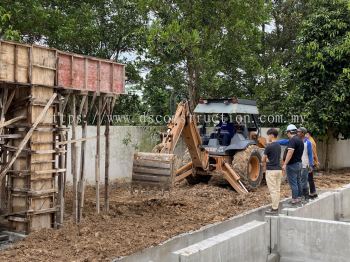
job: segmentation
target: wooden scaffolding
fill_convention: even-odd
[[[99,206],[100,134],[101,114],[105,112],[110,113],[115,102],[115,96],[124,92],[124,66],[110,61],[61,52],[59,50],[8,42],[0,41],[0,144],[1,152],[0,191],[0,210],[4,211],[12,230],[27,233],[37,229],[54,227],[58,227],[63,223],[65,182],[67,173],[73,175],[74,205],[74,210],[77,222],[81,218],[84,200],[84,170],[87,117],[89,109],[88,101],[92,102],[90,108],[97,108],[97,137],[96,167],[97,211],[101,210]],[[74,144],[78,141],[82,143],[80,156],[81,160],[80,175],[77,174],[76,159],[78,155],[76,147],[72,145],[72,172],[66,168],[67,160],[67,143]],[[73,114],[72,133],[72,140],[68,142],[68,129],[63,117],[67,113]],[[76,137],[77,117],[82,114],[82,136],[80,140]],[[110,134],[107,134],[106,143]],[[79,99],[80,105],[76,104]]]

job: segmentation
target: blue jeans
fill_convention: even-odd
[[[296,199],[302,196],[302,190],[301,177],[302,163],[300,162],[296,162],[298,163],[289,164],[286,168],[287,178],[292,191],[292,198],[295,199]]]
[[[309,196],[309,192],[308,181],[309,172],[308,168],[302,168],[301,177],[302,191],[302,195],[306,198],[310,197]]]

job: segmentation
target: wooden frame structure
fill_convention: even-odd
[[[112,112],[117,96],[124,93],[125,81],[125,66],[111,61],[62,52],[58,50],[44,47],[26,45],[10,42],[0,41],[0,151],[1,155],[0,174],[0,209],[4,212],[12,230],[26,233],[42,228],[58,227],[63,224],[65,187],[67,174],[73,174],[73,213],[77,222],[81,220],[84,204],[85,176],[84,178],[86,140],[91,139],[86,137],[86,129],[89,112],[95,111],[97,115],[97,135],[93,137],[96,141],[96,211],[100,212],[100,135],[101,115]],[[108,210],[109,123],[107,123],[105,137],[107,146],[106,151],[105,210]],[[67,170],[67,145],[71,143],[71,149],[72,170]],[[79,115],[82,121],[82,138],[77,138],[77,130]],[[68,122],[72,119],[72,138],[68,137]],[[77,150],[76,143],[81,143],[81,152]],[[79,175],[77,163],[80,157]],[[69,113],[72,117],[65,117]]]

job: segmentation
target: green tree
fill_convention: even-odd
[[[339,137],[350,138],[350,28],[350,19],[349,2],[345,0],[324,0],[322,1],[314,1],[314,7],[312,12],[303,23],[297,42],[297,56],[293,66],[293,76],[292,81],[296,82],[297,88],[289,98],[290,109],[296,112],[300,112],[307,118],[307,126],[317,134],[326,138],[326,150],[325,167],[328,171],[329,147],[329,140],[332,136],[338,139]]]
[[[286,100],[291,92],[295,89],[295,83],[290,80],[291,75],[290,64],[294,61],[296,53],[296,41],[299,30],[303,20],[310,11],[309,1],[303,0],[273,0],[269,2],[269,9],[270,19],[268,23],[264,25],[263,50],[263,55],[261,58],[261,64],[264,69],[264,73],[262,79],[258,84],[255,96],[259,104],[260,111],[265,114],[284,114],[288,109],[285,105]]]
[[[181,86],[185,86],[193,109],[200,95],[220,97],[236,94],[243,88],[249,89],[254,84],[249,81],[258,65],[257,61],[261,31],[259,27],[265,18],[265,8],[264,1],[223,1],[183,0],[144,1],[144,7],[150,18],[150,26],[147,39],[148,48],[147,57],[154,62],[153,67],[167,68],[174,72],[181,72],[182,78],[180,80]],[[240,92],[246,94],[251,90],[247,92]]]
[[[11,17],[12,17],[11,13],[7,11],[1,6],[0,7],[0,39],[13,40],[18,40],[19,38],[19,32],[13,29],[12,25],[11,24]]]
[[[19,32],[23,42],[32,43],[40,42],[59,49],[87,55],[91,55],[118,61],[122,59],[120,55],[125,52],[131,52],[141,48],[140,46],[143,29],[146,21],[137,7],[138,0],[102,0],[98,1],[88,0],[77,1],[63,0],[34,0],[22,1],[2,0],[0,6],[14,17],[11,21],[10,25]]]

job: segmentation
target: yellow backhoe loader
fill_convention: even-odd
[[[261,149],[266,143],[260,135],[260,130],[256,116],[258,112],[255,101],[234,98],[230,99],[219,99],[207,100],[201,99],[194,111],[196,115],[191,114],[188,101],[180,102],[174,116],[168,125],[167,131],[163,136],[162,143],[156,146],[153,153],[143,152],[135,153],[133,165],[132,184],[144,186],[159,186],[165,189],[170,189],[176,182],[186,179],[191,184],[209,181],[213,171],[220,173],[237,192],[241,194],[247,193],[249,189],[258,187],[263,177],[261,162]],[[201,114],[219,116],[223,116],[243,114],[251,116],[253,125],[249,127],[248,123],[233,121],[228,123],[220,121],[211,134],[206,134],[205,122],[199,130],[196,116]],[[181,136],[186,145],[189,162],[175,170],[175,158],[174,149]],[[231,132],[227,132],[222,127],[231,125]]]

